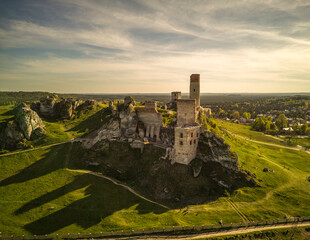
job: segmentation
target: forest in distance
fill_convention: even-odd
[[[123,99],[124,97],[129,95],[134,97],[135,101],[157,101],[167,103],[171,100],[171,93],[108,93],[98,94],[84,93],[54,93],[34,91],[32,92],[23,91],[15,92],[4,91],[0,91],[0,105],[5,105],[18,104],[22,102],[29,102],[38,101],[43,98],[52,94],[56,94],[60,97],[67,98],[74,98],[82,100],[93,99],[98,101]],[[297,93],[201,93],[200,97],[201,99],[201,105],[205,106],[214,105],[221,103],[234,103],[250,101],[256,101],[271,98],[295,97],[299,97],[307,99],[310,99],[310,93],[302,93]],[[182,93],[182,97],[186,98],[188,97],[188,93]]]

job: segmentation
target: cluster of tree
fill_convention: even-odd
[[[284,133],[283,132],[283,128],[287,128],[288,126],[288,122],[286,117],[284,114],[280,114],[275,122],[273,123],[271,118],[269,117],[258,117],[251,126],[252,130],[263,132],[270,134],[276,134],[280,132]],[[308,123],[301,125],[294,125],[291,132],[295,132],[297,134],[304,135],[308,133],[309,132]]]
[[[239,119],[240,117],[241,116],[244,118],[246,119],[250,119],[251,117],[251,113],[247,112],[243,112],[242,115],[240,115],[239,111],[235,110],[230,111],[232,112],[227,112],[224,110],[220,108],[219,107],[219,111],[217,115],[218,117],[223,119],[227,118],[234,119]]]
[[[260,117],[256,119],[252,125],[252,130],[263,132],[265,132],[271,134],[279,131],[277,125],[272,122],[270,117]]]
[[[259,114],[275,113],[283,112],[288,109],[287,117],[296,118],[305,118],[306,116],[305,109],[309,109],[310,96],[304,96],[281,97],[254,99],[248,99],[242,102],[230,102],[230,101],[212,104],[211,105],[212,110],[214,117],[222,118],[223,119],[228,117],[233,119],[237,116],[236,112],[238,112],[239,116],[243,116],[243,113],[248,113],[254,118]]]

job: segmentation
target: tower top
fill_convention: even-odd
[[[190,79],[191,82],[198,82],[199,84],[200,80],[200,74],[191,74]]]

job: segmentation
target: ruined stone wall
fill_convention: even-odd
[[[152,101],[146,101],[145,104],[145,108],[155,109],[156,111],[157,103],[158,102]]]
[[[151,138],[155,137],[158,142],[160,139],[160,130],[163,125],[162,120],[162,116],[160,113],[156,112],[154,108],[153,107],[151,112],[150,109],[146,108],[136,108],[137,116],[138,116],[138,120],[143,123],[143,127],[138,129],[140,138],[148,137],[152,137]]]
[[[200,104],[200,74],[192,74],[190,77],[190,99],[195,99],[196,101],[196,108],[199,108]]]
[[[206,108],[200,107],[199,110],[199,114],[200,114],[207,117],[211,117],[212,113],[212,112],[211,108]]]
[[[197,124],[196,126],[184,127],[176,127],[175,130],[175,137],[174,152],[172,160],[172,163],[176,163],[175,162],[188,165],[196,156],[197,152],[197,148],[199,139],[200,131],[200,126]]]
[[[195,99],[191,100],[192,99],[180,99],[178,100],[177,101],[177,126],[187,125],[190,124],[194,124],[196,120],[196,116]]]
[[[174,92],[171,92],[171,102],[175,102],[176,100],[181,99],[181,92],[176,92],[178,91]]]

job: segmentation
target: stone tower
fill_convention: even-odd
[[[200,74],[192,74],[190,77],[190,99],[195,99],[196,101],[196,108],[197,110],[200,106]]]
[[[181,99],[181,92],[180,92],[174,91],[176,92],[171,92],[171,102],[176,102],[176,100]]]

